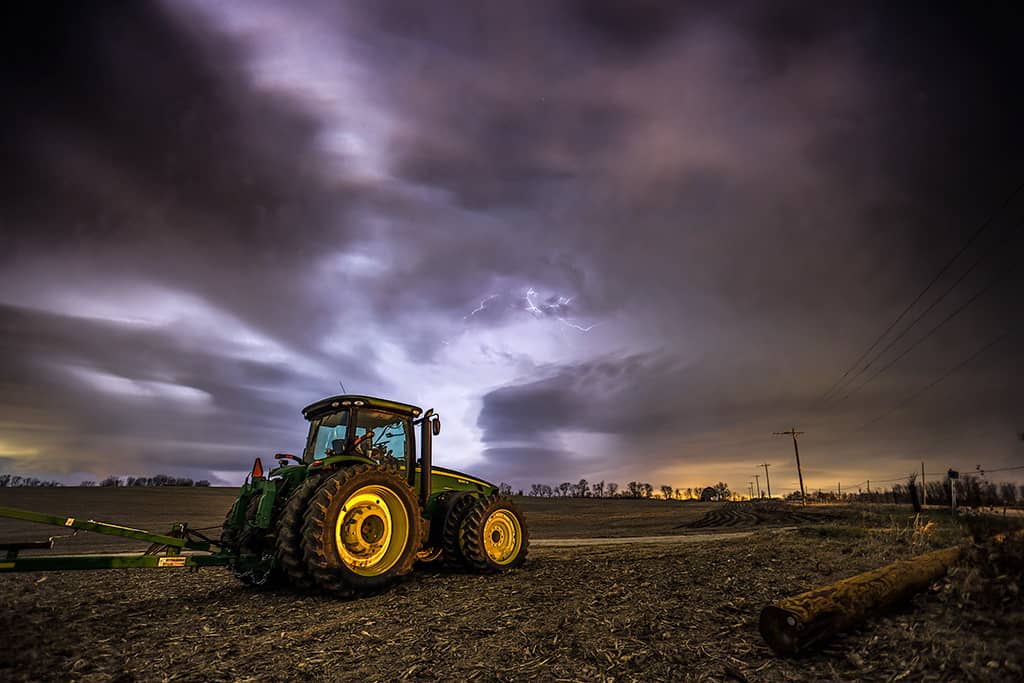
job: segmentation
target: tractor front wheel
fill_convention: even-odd
[[[315,492],[306,511],[302,536],[303,556],[311,575],[320,588],[336,595],[347,596],[380,590],[411,571],[423,538],[423,520],[415,492],[394,468],[376,465],[359,465],[344,469],[327,479]]]
[[[478,572],[492,573],[518,567],[525,561],[529,542],[528,531],[522,514],[512,500],[504,496],[494,495],[477,499],[467,514],[459,532],[462,554],[467,565]]]
[[[220,544],[222,548],[237,554],[251,556],[244,565],[234,561],[228,563],[227,568],[243,583],[259,589],[272,589],[280,585],[282,577],[281,572],[276,568],[274,558],[274,539],[266,531],[252,526],[256,518],[261,496],[257,494],[249,500],[246,507],[245,526],[240,529],[232,526],[233,516],[230,511],[222,528]],[[252,555],[259,558],[254,564],[251,559]]]

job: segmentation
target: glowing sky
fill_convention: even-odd
[[[302,449],[301,407],[341,388],[436,408],[445,421],[434,459],[517,487],[579,479],[693,486],[724,480],[744,492],[758,462],[772,462],[773,491],[796,488],[791,443],[770,433],[798,426],[809,488],[900,476],[925,460],[929,469],[1013,466],[1024,462],[1020,274],[1011,272],[905,358],[844,401],[820,398],[1022,179],[1021,94],[1011,56],[1016,49],[1007,17],[935,6],[925,14],[880,3],[464,2],[194,2],[52,8],[45,2],[3,29],[10,51],[3,112],[4,183],[0,219],[0,470],[73,482],[114,474],[176,474],[237,484],[254,456]],[[921,305],[983,259],[874,371],[1018,260],[1024,200],[1018,197]],[[1012,332],[959,371],[882,420],[872,422],[1009,328]]]

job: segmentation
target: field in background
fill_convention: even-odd
[[[192,528],[220,527],[237,493],[236,488],[83,488],[18,488],[0,489],[0,506],[20,508],[57,515],[115,523],[156,532],[166,531],[174,522],[187,521]],[[698,519],[710,510],[723,507],[717,503],[660,500],[543,498],[522,497],[515,499],[527,516],[531,536],[535,538],[584,537],[614,537],[686,533],[680,526]],[[93,549],[127,550],[141,546],[138,542],[82,532],[76,538],[60,539],[58,547],[67,552],[86,552]],[[60,528],[0,519],[0,540],[34,540],[65,533]]]
[[[263,593],[248,589],[223,570],[126,570],[0,575],[0,680],[20,681],[251,680],[297,681],[376,680],[709,680],[766,681],[957,680],[1018,681],[1024,674],[1024,616],[1014,574],[1002,569],[986,575],[966,566],[907,604],[797,660],[776,659],[757,633],[757,615],[766,603],[959,540],[964,532],[941,510],[916,517],[906,505],[800,506],[617,499],[548,499],[520,498],[534,538],[613,537],[754,530],[744,538],[721,536],[688,545],[636,543],[620,545],[533,547],[523,569],[496,577],[423,570],[381,595],[346,601],[282,590]],[[219,526],[236,490],[212,489],[45,489],[0,491],[0,505],[116,522],[158,531],[184,519],[196,526]],[[60,527],[0,523],[0,540],[16,536],[32,540],[65,533]],[[103,548],[104,537],[84,532],[61,547],[67,552]]]

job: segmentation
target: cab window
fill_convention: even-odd
[[[318,460],[344,452],[348,429],[349,411],[339,411],[338,413],[330,414],[318,419],[312,424],[308,446],[310,450],[307,454],[306,461]]]
[[[357,410],[353,435],[356,452],[384,464],[401,465],[405,463],[409,441],[407,431],[409,422],[404,418],[385,411],[364,408]]]

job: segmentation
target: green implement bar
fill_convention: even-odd
[[[0,559],[0,573],[13,572],[83,570],[122,568],[171,568],[223,566],[227,563],[228,555],[139,555],[82,555],[17,557],[5,560]]]
[[[54,537],[44,541],[0,544],[0,551],[5,551],[5,556],[0,561],[0,573],[14,572],[108,569],[113,568],[169,568],[223,566],[231,562],[240,566],[259,563],[259,558],[252,556],[236,556],[226,552],[212,553],[211,542],[192,540],[186,524],[176,523],[169,534],[157,534],[138,529],[91,520],[82,521],[72,517],[57,516],[11,508],[0,507],[0,517],[45,524],[145,541],[151,544],[151,549],[141,554],[95,554],[19,557],[19,551],[52,548]],[[199,553],[181,554],[183,549]]]
[[[3,517],[82,530],[134,539],[175,548],[184,548],[195,550],[207,551],[211,548],[209,543],[192,541],[186,538],[152,533],[143,530],[90,520],[80,521],[73,517],[67,517],[51,515],[12,508],[0,507],[0,517]],[[183,531],[186,527],[182,524],[177,524],[176,529]]]

